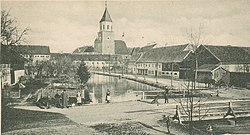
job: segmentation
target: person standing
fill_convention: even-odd
[[[60,98],[60,96],[57,89],[57,92],[54,97],[55,99],[55,106],[57,107],[61,107]]]
[[[82,98],[81,100],[82,97],[80,92],[78,90],[77,96],[76,94],[77,104],[79,107],[82,103]]]
[[[68,105],[68,96],[65,89],[64,91],[63,89],[62,95],[61,93],[62,101],[62,108],[66,108]]]
[[[167,103],[169,103],[168,97],[169,91],[170,90],[166,88],[164,94],[165,103],[164,101],[165,105]]]
[[[108,88],[106,94],[106,99],[107,103],[110,103],[111,99],[111,97],[110,90]]]
[[[170,120],[169,116],[167,116],[166,123],[167,130],[167,134],[170,134]]]

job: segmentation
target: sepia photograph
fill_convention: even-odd
[[[1,0],[1,73],[1,134],[6,135],[20,134],[25,135],[165,135],[250,135],[250,0],[149,0],[74,0],[70,1],[62,0]]]

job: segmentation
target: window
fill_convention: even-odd
[[[103,25],[103,31],[105,29],[105,25]]]
[[[162,74],[165,74],[163,71]]]
[[[94,64],[94,62],[91,63]]]
[[[174,73],[174,75],[177,75],[177,73]]]
[[[100,30],[102,30],[101,24],[100,26]]]
[[[107,30],[109,30],[109,25],[107,25]]]

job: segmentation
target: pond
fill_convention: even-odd
[[[111,102],[118,102],[135,100],[139,100],[147,98],[150,98],[147,96],[151,95],[151,98],[156,96],[154,92],[155,91],[159,92],[159,88],[154,87],[146,84],[144,84],[123,78],[119,77],[108,76],[96,74],[92,74],[91,77],[87,83],[87,88],[80,89],[78,88],[66,88],[68,84],[57,83],[59,84],[55,83],[52,85],[57,87],[55,88],[49,89],[49,88],[42,91],[43,95],[43,96],[50,95],[52,98],[58,91],[59,95],[62,91],[62,90],[66,90],[67,94],[71,97],[76,97],[77,92],[83,93],[81,94],[83,98],[85,93],[86,95],[86,90],[87,90],[93,103],[105,103],[106,101],[106,93],[108,89],[110,90],[111,98]],[[149,95],[146,94],[146,90],[147,92]]]
[[[92,75],[90,79],[87,83],[88,89],[90,93],[92,99],[94,103],[104,103],[106,98],[106,93],[109,88],[111,94],[112,102],[117,102],[133,100],[137,100],[142,98],[142,92],[145,91],[149,91],[159,89],[148,85],[133,81],[122,78],[116,77],[108,76],[93,74]]]

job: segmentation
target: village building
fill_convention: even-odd
[[[212,79],[215,83],[222,81],[225,83],[236,86],[246,87],[249,82],[250,74],[250,51],[249,47],[227,46],[220,46],[204,45],[200,45],[197,50],[197,58],[198,62],[197,79],[199,81],[201,81],[208,78],[208,79]],[[239,81],[239,77],[240,79],[242,81]]]
[[[185,44],[187,45],[180,45],[164,47],[160,47],[151,49],[143,54],[137,61],[136,64],[137,74],[142,75],[148,75],[157,77],[157,76],[178,78],[180,79],[184,79],[188,77],[187,73],[192,69],[188,68],[191,66],[189,61],[191,60],[190,57],[192,50],[189,44]]]
[[[248,52],[246,47],[230,46],[223,46],[205,45],[200,45],[197,50],[198,64],[199,66],[205,64],[217,64],[221,67],[230,72],[250,72],[250,53]]]
[[[75,64],[78,65],[82,62],[85,62],[86,65],[90,71],[104,71],[106,72],[115,70],[115,68],[122,67],[121,63],[119,62],[122,59],[120,55],[116,55],[100,54],[90,54],[72,53],[51,53],[51,62],[55,63],[55,65],[58,61],[63,60],[71,61]]]
[[[25,58],[34,63],[40,62],[42,61],[46,61],[50,60],[50,50],[49,46],[33,45],[16,45],[18,46],[13,46],[14,51],[15,50]]]
[[[25,61],[28,61],[20,55],[14,50],[13,50],[11,46],[3,45],[1,45],[1,88],[3,89],[7,86],[9,86],[18,82],[20,77],[25,75],[24,66]]]
[[[146,52],[150,50],[156,46],[155,42],[154,44],[149,45],[142,47],[140,47],[128,48],[130,56],[132,57],[129,58],[128,65],[128,73],[133,74],[137,74],[137,68],[136,64],[137,60],[139,60],[140,57]]]
[[[224,83],[229,83],[229,72],[223,68],[218,65],[214,64],[205,64],[201,66],[197,69],[197,80],[198,82],[207,83],[218,83],[218,82],[223,80]]]
[[[94,47],[92,46],[82,46],[84,47],[80,47],[74,50],[73,53],[78,54],[94,54]]]

